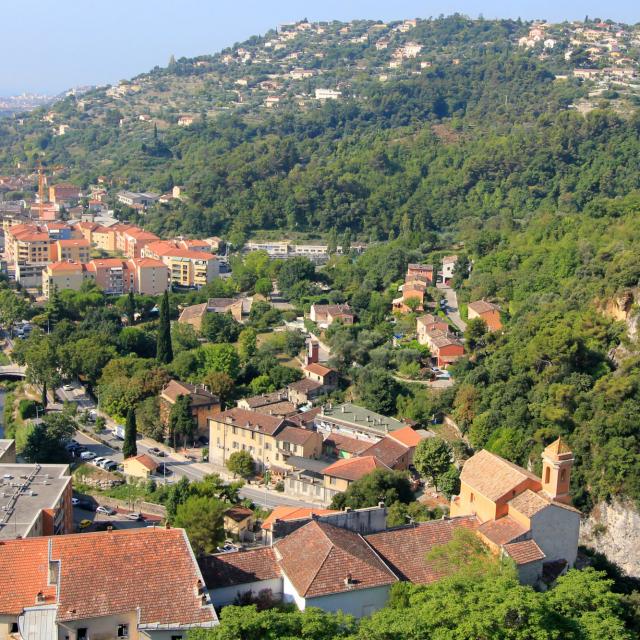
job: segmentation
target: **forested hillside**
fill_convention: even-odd
[[[353,363],[384,368],[391,294],[410,260],[438,260],[456,242],[472,266],[471,274],[458,274],[455,285],[463,302],[485,297],[502,305],[507,330],[470,342],[471,356],[456,367],[457,386],[436,398],[407,399],[399,390],[396,411],[428,420],[435,412],[452,411],[473,446],[489,448],[519,463],[537,462],[540,449],[558,435],[567,436],[579,458],[572,489],[579,505],[587,509],[597,500],[623,494],[640,502],[640,372],[635,345],[625,337],[625,327],[602,314],[607,302],[639,284],[638,216],[640,203],[640,119],[633,87],[600,90],[571,76],[573,70],[595,64],[582,49],[570,49],[573,25],[552,25],[546,30],[558,43],[551,48],[517,46],[532,25],[523,22],[472,20],[456,16],[419,22],[404,33],[391,25],[363,22],[299,29],[279,48],[273,31],[212,56],[175,61],[111,90],[101,89],[16,120],[0,120],[0,168],[11,173],[19,162],[30,168],[39,157],[63,178],[87,187],[103,175],[110,188],[167,190],[181,184],[187,198],[152,207],[139,222],[159,234],[220,235],[237,247],[257,231],[302,232],[311,237],[350,230],[353,237],[379,244],[357,259],[335,259],[323,272],[336,301],[350,300],[360,324],[331,336],[338,364],[345,371]],[[392,51],[414,43],[422,48],[420,55],[392,68]],[[314,89],[339,87],[340,100],[313,100]],[[615,363],[608,353],[623,340],[630,357]],[[196,116],[190,126],[177,126],[178,113],[188,110]],[[70,125],[66,135],[52,135],[51,121]],[[264,98],[277,93],[281,101],[273,108],[264,107]],[[300,289],[296,302],[307,305],[312,299]],[[292,72],[308,69],[309,77],[296,80]],[[631,60],[638,49],[631,39],[627,52]],[[135,213],[116,209],[121,216],[132,218]],[[376,46],[386,37],[388,49]]]

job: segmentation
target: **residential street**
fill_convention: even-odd
[[[441,290],[447,301],[447,305],[444,310],[447,315],[462,333],[466,330],[466,324],[462,319],[459,312],[456,291],[449,287],[441,283],[437,283],[437,288]]]

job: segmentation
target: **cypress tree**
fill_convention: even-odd
[[[133,326],[135,321],[135,303],[133,291],[129,291],[125,307],[126,311],[127,318],[129,326]]]
[[[131,407],[128,411],[126,421],[124,442],[122,451],[125,460],[126,459],[137,455],[137,446],[136,442],[137,438],[137,430],[134,410]]]
[[[169,364],[173,359],[171,339],[168,294],[166,290],[160,303],[159,316],[159,325],[157,339],[156,359],[163,364]]]

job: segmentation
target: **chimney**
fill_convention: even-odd
[[[344,581],[344,584],[348,587],[352,586],[354,582],[353,581],[352,574],[350,573],[348,573]]]
[[[384,501],[380,501],[378,504],[378,508],[385,508],[385,503]]]
[[[165,525],[165,529],[169,530],[171,527],[170,523],[167,521]]]
[[[112,533],[113,529],[114,528],[110,525],[108,526],[107,527],[107,531],[108,533]]]
[[[43,592],[41,591],[39,591],[36,596],[36,604],[41,604],[45,602],[46,600],[46,598]]]

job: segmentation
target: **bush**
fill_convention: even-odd
[[[284,483],[283,481],[278,481],[275,485],[274,489],[277,491],[282,492],[284,492],[285,488]]]
[[[233,473],[245,478],[252,476],[254,472],[254,464],[251,455],[246,451],[238,451],[232,453],[226,462],[227,469]]]
[[[38,410],[40,410],[42,406],[33,400],[27,399],[21,399],[18,406],[18,412],[20,416],[23,420],[29,419],[37,417]]]

